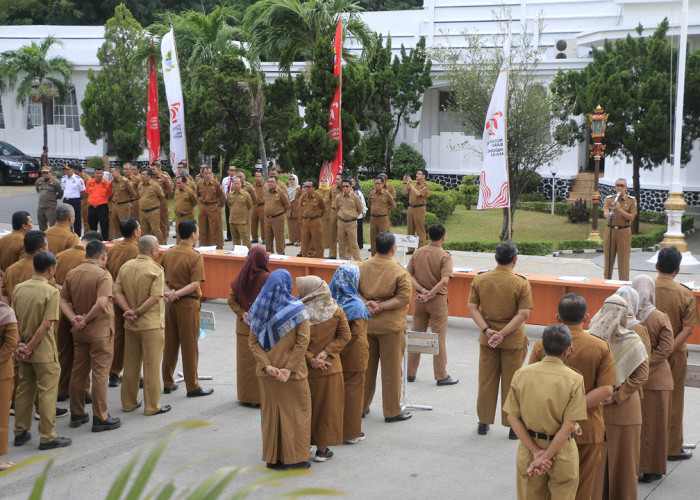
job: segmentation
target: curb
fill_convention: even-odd
[[[553,252],[552,255],[553,257],[557,257],[565,255],[584,254],[604,253],[604,249],[600,248],[598,249],[589,249],[567,250],[561,250]],[[656,252],[659,248],[658,244],[652,247],[642,248],[631,248],[630,251],[633,252]],[[692,228],[685,232],[684,236],[688,236],[696,231],[696,228]]]

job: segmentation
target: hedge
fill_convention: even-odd
[[[447,250],[479,252],[485,252],[490,253],[494,252],[498,242],[466,241],[450,241],[444,243],[443,247]],[[549,241],[523,241],[515,243],[518,249],[518,253],[522,255],[546,255],[553,252],[553,243]]]
[[[568,250],[591,249],[597,249],[602,248],[602,242],[598,242],[586,240],[562,240],[557,245],[557,250]]]
[[[426,231],[427,233],[429,227],[440,222],[436,214],[430,212],[426,212],[425,219],[425,225]]]
[[[440,184],[428,181],[429,191],[429,195],[427,201],[427,212],[435,214],[439,222],[445,222],[453,213],[459,201],[459,193],[455,190],[445,190]],[[397,195],[397,208],[391,214],[392,225],[397,225],[401,218],[401,210],[408,208],[408,195],[403,194],[403,180],[388,180],[389,184],[395,188]],[[374,179],[369,180],[360,181],[360,186],[367,202],[371,190],[374,189]]]

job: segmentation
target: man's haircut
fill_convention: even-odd
[[[33,258],[34,271],[38,273],[42,273],[46,272],[49,268],[56,265],[56,260],[54,254],[49,251],[41,251],[36,254]]]
[[[272,180],[277,181],[278,179],[278,177],[274,175],[270,175],[268,178],[268,181]]]
[[[616,179],[616,184],[618,180],[619,181],[623,181],[625,184],[626,187],[627,185],[627,179],[625,178],[619,177],[621,178]]]
[[[439,241],[445,235],[446,231],[444,225],[440,223],[432,224],[428,229],[428,234],[431,241]]]
[[[23,225],[28,224],[30,216],[29,212],[25,211],[18,211],[13,213],[12,218],[12,226],[13,230],[20,230]]]
[[[96,231],[88,231],[81,237],[81,241],[91,242],[93,241],[97,241],[101,242],[102,240],[102,236],[100,232]]]
[[[517,247],[512,241],[508,241],[498,244],[495,250],[495,258],[498,264],[505,265],[512,263],[515,258],[518,254]]]
[[[134,233],[137,229],[139,225],[138,219],[134,217],[124,217],[120,222],[120,231],[124,238],[128,238],[132,237]]]
[[[177,228],[178,232],[181,239],[188,239],[193,233],[197,231],[197,226],[194,220],[184,220],[179,223]]]
[[[158,239],[152,235],[145,235],[138,239],[137,243],[140,254],[146,254],[150,253],[152,249],[159,245]]]
[[[104,167],[102,166],[97,166],[93,169],[96,171],[104,171]]]
[[[582,323],[587,311],[587,303],[583,297],[574,293],[566,293],[560,300],[558,304],[558,312],[562,321],[572,324],[578,324]]]
[[[107,252],[107,249],[103,242],[98,240],[94,240],[89,242],[86,246],[86,259],[97,259],[103,254]]]
[[[62,203],[57,205],[55,215],[56,213],[56,222],[64,222],[68,221],[70,217],[75,215],[74,209],[71,205]]]
[[[306,181],[312,184],[313,188],[318,189],[318,181],[317,181],[314,179],[310,179]]]
[[[200,171],[207,170],[211,170],[211,166],[210,166],[206,164],[202,164],[200,167]]]
[[[161,168],[161,163],[159,161],[155,161],[151,163],[151,167],[156,167]]]
[[[376,237],[375,241],[376,251],[380,254],[388,254],[395,245],[395,238],[392,232],[380,232]]]
[[[352,186],[352,184],[350,180],[346,178],[343,178],[341,181],[341,187],[344,184],[349,184],[347,185]]]
[[[543,332],[542,339],[543,346],[546,354],[554,356],[561,356],[567,348],[571,346],[572,340],[572,336],[568,326],[561,324],[548,325]]]
[[[36,230],[32,230],[25,233],[24,238],[24,247],[25,253],[29,255],[33,254],[39,250],[47,245],[45,233],[42,231]]]
[[[381,174],[379,175],[377,175],[374,180],[376,181],[378,180],[382,182],[383,184],[384,178]]]
[[[660,250],[657,259],[658,270],[662,273],[667,274],[672,274],[680,267],[682,256],[679,250],[674,246],[666,247]]]
[[[141,174],[146,173],[149,177],[153,177],[154,175],[153,171],[149,169],[143,169],[139,172],[141,172]]]
[[[388,180],[388,175],[385,173],[379,173],[377,177],[382,179],[383,180]]]
[[[183,174],[178,176],[178,178],[184,183],[182,184],[187,184],[188,182],[188,177],[186,175]]]
[[[418,169],[417,172],[422,172],[422,173],[427,179],[428,175],[428,171],[425,169]]]

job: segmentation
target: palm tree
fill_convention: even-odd
[[[42,103],[43,133],[43,145],[47,148],[47,127],[49,106],[54,99],[63,102],[70,88],[73,65],[65,58],[58,56],[47,59],[47,54],[53,45],[64,45],[61,41],[53,37],[49,36],[40,43],[33,42],[16,50],[3,52],[0,56],[0,89],[4,86],[11,89],[17,87],[16,102],[18,106],[27,106],[27,100],[31,98],[33,102]],[[17,85],[21,73],[23,77]]]

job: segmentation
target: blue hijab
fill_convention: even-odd
[[[257,298],[250,308],[248,315],[249,324],[264,350],[268,351],[273,348],[276,343],[303,321],[309,319],[309,315],[304,305],[291,294],[293,285],[292,277],[287,270],[281,269],[272,272],[266,282]]]
[[[370,317],[369,312],[360,297],[358,291],[358,287],[360,274],[359,267],[354,264],[346,264],[338,268],[333,277],[329,285],[332,296],[344,310],[348,321],[362,318],[369,321]]]

